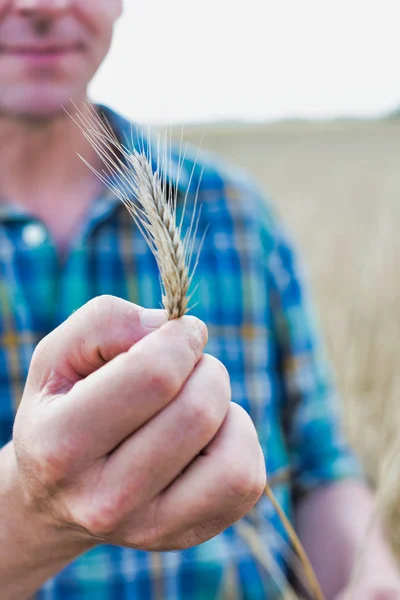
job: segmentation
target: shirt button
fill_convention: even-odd
[[[22,236],[23,240],[27,246],[32,247],[30,248],[36,247],[44,243],[47,237],[46,231],[43,225],[37,224],[29,224],[23,229]]]

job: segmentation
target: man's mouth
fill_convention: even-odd
[[[72,54],[81,53],[84,49],[83,45],[79,43],[75,43],[69,44],[26,45],[0,45],[0,55],[10,56],[18,58],[43,61],[60,58]]]

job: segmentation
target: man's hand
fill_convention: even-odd
[[[386,581],[384,577],[380,578],[377,573],[373,581],[368,582],[368,581],[363,582],[343,592],[337,596],[335,600],[400,600],[400,581],[395,582],[392,584]]]
[[[34,353],[22,402],[15,422],[14,443],[20,483],[26,503],[45,517],[50,527],[70,532],[71,537],[82,539],[83,545],[102,542],[148,550],[177,549],[200,543],[222,531],[250,510],[262,493],[265,482],[265,465],[255,430],[247,414],[237,405],[230,402],[230,386],[227,372],[219,361],[202,353],[207,338],[206,325],[191,316],[160,325],[160,311],[147,311],[115,297],[100,297],[87,304],[41,342]]]
[[[297,511],[297,524],[299,533],[327,600],[400,600],[400,575],[395,561],[386,542],[380,521],[365,537],[373,516],[374,502],[371,490],[361,481],[344,480],[317,490],[303,500]],[[349,586],[354,568],[359,569],[354,585]],[[361,559],[360,567],[356,566]]]

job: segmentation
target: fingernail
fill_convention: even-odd
[[[191,320],[199,334],[202,340],[204,347],[207,343],[208,341],[208,330],[204,322],[199,319],[196,317],[189,315],[188,315],[184,317],[187,321]]]
[[[197,325],[200,331],[200,333],[203,343],[204,346],[206,346],[208,342],[208,330],[206,325],[205,324],[205,323],[198,319],[198,321]]]
[[[140,314],[141,323],[145,328],[150,329],[156,329],[160,327],[168,321],[167,316],[165,311],[160,309],[143,309]]]

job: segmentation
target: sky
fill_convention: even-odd
[[[399,30],[400,0],[210,0],[126,0],[124,14],[117,25],[111,52],[91,85],[91,98],[109,105],[131,119],[145,123],[180,123],[222,120],[270,120],[301,117],[320,119],[342,116],[368,117],[381,115],[400,106],[400,39]]]

